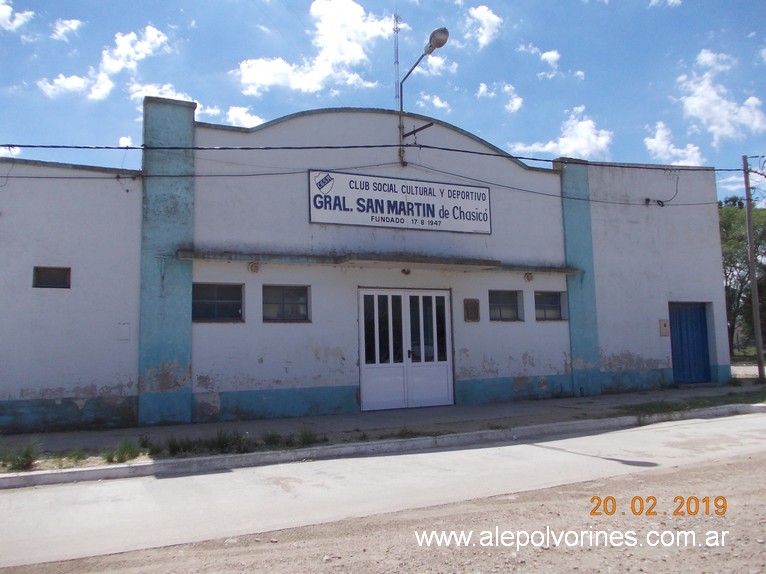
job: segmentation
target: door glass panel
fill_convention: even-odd
[[[423,350],[425,362],[434,362],[434,333],[433,310],[433,297],[427,296],[423,298]]]
[[[388,295],[378,295],[378,334],[379,364],[389,363],[390,361],[389,321],[388,302]]]
[[[421,321],[420,313],[419,296],[410,296],[410,332],[411,358],[412,362],[421,362],[421,342],[420,325]]]
[[[437,361],[447,361],[447,348],[446,325],[446,298],[442,296],[436,296],[436,318],[437,340]]]
[[[393,362],[396,363],[403,363],[403,342],[402,307],[402,295],[394,295],[391,302],[392,312],[392,324]]]
[[[375,322],[374,295],[364,295],[363,303],[364,311],[364,331],[365,353],[365,364],[376,364],[376,351]]]

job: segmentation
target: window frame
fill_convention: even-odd
[[[245,311],[244,307],[245,295],[245,284],[234,283],[194,282],[192,285],[192,322],[197,323],[245,323]],[[201,304],[212,305],[214,316],[201,316],[195,315],[195,307]],[[214,294],[213,298],[209,298],[195,297],[195,289],[199,287],[210,287],[214,288]],[[218,290],[229,289],[235,287],[239,287],[239,299],[219,297]],[[223,314],[219,315],[219,311],[225,306],[239,303],[239,311],[237,315]]]
[[[34,266],[33,271],[33,276],[32,287],[42,289],[71,289],[71,267],[38,266]],[[64,280],[60,281],[55,277],[55,273],[60,273],[64,276],[57,278]],[[53,278],[50,277],[53,273]]]
[[[560,291],[535,291],[535,320],[541,322],[554,322],[567,320],[567,313],[565,293]],[[549,303],[542,303],[538,300],[538,296],[544,296],[549,296],[556,295],[558,300],[557,305]],[[548,316],[552,310],[555,310],[554,316]]]
[[[311,323],[311,290],[309,285],[267,284],[262,285],[262,319],[264,323]],[[303,294],[305,301],[300,298],[290,300],[286,298],[288,290],[297,290],[299,289],[305,290]],[[301,306],[305,306],[305,313],[295,314],[289,314],[285,312],[288,305]],[[280,289],[280,296],[278,301],[272,299],[267,297],[267,289]],[[273,317],[266,310],[267,305],[278,305],[277,317]]]
[[[489,316],[490,322],[524,322],[523,303],[523,291],[508,289],[490,289],[488,292]],[[508,294],[513,295],[514,299],[513,303],[493,301],[493,295],[506,295]],[[506,317],[503,310],[514,310],[509,314],[515,316]],[[499,311],[499,318],[495,313]]]

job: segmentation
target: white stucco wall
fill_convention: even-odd
[[[599,335],[603,370],[608,371],[671,368],[671,338],[660,334],[660,320],[669,320],[668,302],[710,303],[712,327],[709,331],[711,365],[725,365],[730,363],[725,335],[726,321],[715,177],[714,170],[688,170],[657,166],[596,166],[588,167],[592,204],[591,209]],[[665,207],[658,206],[656,200],[665,201]]]
[[[564,265],[559,176],[549,170],[529,169],[506,157],[493,157],[424,149],[407,151],[407,167],[400,166],[397,147],[382,149],[198,151],[195,155],[197,174],[226,176],[197,179],[195,206],[195,249],[244,250],[314,253],[353,251],[425,253],[432,255],[497,259],[516,264]],[[490,186],[493,234],[489,235],[309,224],[308,169],[329,170],[436,182]],[[195,134],[197,146],[354,146],[395,145],[398,141],[398,117],[396,113],[353,110],[299,115],[248,131],[200,125]],[[492,153],[498,151],[450,126],[437,124],[417,134],[420,144]]]
[[[244,323],[195,323],[193,329],[193,382],[195,392],[220,392],[264,389],[359,385],[359,343],[358,288],[450,290],[455,380],[562,375],[568,371],[569,334],[567,321],[535,322],[534,290],[565,291],[564,276],[536,274],[530,283],[519,273],[468,273],[412,268],[409,275],[402,274],[401,267],[362,269],[334,266],[264,265],[255,273],[249,271],[246,262],[194,262],[194,281],[244,284]],[[311,323],[264,323],[262,315],[262,288],[263,284],[310,285]],[[488,292],[491,288],[523,291],[525,322],[490,322],[488,315]],[[480,323],[464,322],[463,298],[480,299],[481,319]]]
[[[458,258],[497,259],[508,265],[565,266],[559,177],[551,170],[531,169],[505,157],[460,154],[430,149],[407,150],[407,167],[400,166],[397,147],[383,149],[307,150],[208,150],[195,152],[197,174],[210,176],[196,179],[194,248],[198,251],[327,255],[360,252],[388,254],[399,253]],[[248,272],[246,263],[194,262],[194,282],[244,283],[246,316],[244,324],[195,324],[193,330],[193,378],[196,392],[359,384],[358,289],[364,287],[406,289],[451,289],[455,380],[564,375],[568,368],[568,326],[566,322],[535,322],[534,290],[566,291],[565,275],[536,273],[531,283],[519,272],[469,272],[447,268],[414,268],[404,276],[401,263],[355,269],[336,266],[263,264],[257,273]],[[492,235],[319,224],[309,223],[309,169],[327,170],[466,185],[487,185],[491,190]],[[194,143],[200,147],[318,146],[389,145],[398,143],[398,115],[390,112],[347,110],[299,115],[251,130],[198,125]],[[261,315],[262,284],[311,285],[311,324],[264,324]],[[524,290],[525,322],[493,323],[488,318],[488,289]],[[418,143],[488,153],[498,153],[488,145],[450,126],[437,124],[418,134]],[[463,298],[481,300],[481,323],[463,322]]]
[[[127,396],[136,394],[139,279],[139,252],[141,232],[141,178],[117,177],[116,171],[16,160],[0,160],[0,278],[3,303],[0,310],[0,400],[27,399],[90,398],[96,396]],[[71,289],[44,289],[32,287],[34,266],[71,267]]]

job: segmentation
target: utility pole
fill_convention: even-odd
[[[744,181],[746,193],[746,215],[748,242],[748,257],[753,315],[753,325],[756,348],[756,356],[758,367],[758,379],[764,379],[764,369],[763,346],[761,326],[760,308],[756,269],[756,252],[755,248],[752,215],[753,208],[749,173],[750,171],[747,155],[742,156],[743,165]]]

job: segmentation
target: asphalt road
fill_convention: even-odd
[[[518,442],[477,448],[351,459],[311,461],[203,475],[157,478],[152,477],[0,491],[0,566],[31,564],[255,533],[511,493],[712,460],[766,451],[766,414],[754,414],[720,419],[671,422],[607,433],[531,443]]]

